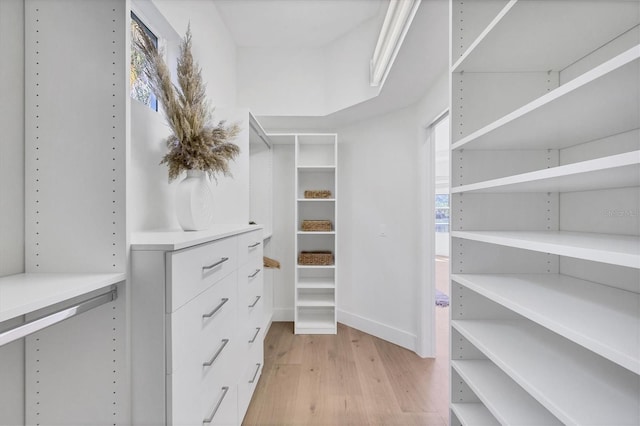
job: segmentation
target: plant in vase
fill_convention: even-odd
[[[229,161],[234,159],[240,152],[239,147],[232,142],[240,131],[240,127],[235,123],[229,125],[223,120],[215,124],[212,117],[213,110],[207,102],[200,67],[194,61],[191,51],[191,32],[189,27],[180,46],[180,53],[177,63],[177,85],[172,82],[170,72],[161,53],[141,27],[136,26],[134,45],[142,54],[144,59],[144,71],[152,90],[159,100],[168,125],[172,133],[166,140],[168,151],[160,163],[167,164],[169,181],[173,181],[184,172],[188,175],[179,183],[176,194],[176,211],[179,223],[186,230],[198,230],[205,229],[211,225],[213,196],[210,185],[210,179],[217,180],[217,174],[230,175]]]

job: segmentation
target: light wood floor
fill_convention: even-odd
[[[293,324],[279,322],[272,325],[265,342],[265,367],[243,424],[248,425],[446,425],[446,403],[449,385],[445,374],[438,374],[438,361],[431,359],[422,359],[410,351],[343,325],[339,324],[337,335],[293,335]]]
[[[293,323],[274,322],[265,340],[265,366],[243,424],[247,426],[290,425],[300,426],[307,425],[403,425],[448,425],[448,407],[449,391],[448,308],[436,307],[436,341],[437,355],[435,359],[422,359],[413,352],[341,324],[336,335],[293,335]],[[448,293],[448,259],[440,258],[436,263],[436,288]]]

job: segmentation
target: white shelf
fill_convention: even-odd
[[[336,201],[335,198],[298,198],[297,201],[300,202],[334,202]]]
[[[298,307],[335,307],[335,299],[333,293],[298,293]]]
[[[638,78],[639,68],[640,44],[541,97],[476,131],[453,144],[451,149],[547,149],[552,148],[559,149],[640,128],[640,114],[638,98],[640,94]]]
[[[487,408],[500,424],[509,425],[529,425],[533,426],[552,425],[562,425],[561,422],[490,361],[486,360],[452,360],[451,364],[460,376]]]
[[[335,265],[303,265],[297,264],[296,266],[300,269],[335,269]]]
[[[314,166],[308,165],[310,166],[299,166],[297,167],[298,171],[303,172],[326,172],[330,173],[334,172],[336,168],[335,165],[320,165]]]
[[[322,278],[300,277],[298,280],[297,288],[302,289],[331,289],[335,288],[335,284],[333,278]]]
[[[537,232],[519,231],[453,231],[450,237],[465,239],[547,253],[587,260],[640,269],[640,237],[621,235],[558,231],[541,231]]]
[[[640,294],[634,293],[567,276],[554,274],[453,274],[451,279],[464,286],[555,332],[640,375],[640,341],[629,336],[640,336]]]
[[[297,234],[300,235],[334,235],[336,234],[335,231],[298,231]]]
[[[456,403],[451,405],[451,409],[461,423],[466,426],[500,426],[500,423],[495,419],[484,405],[480,403]]]
[[[26,273],[7,276],[0,278],[0,323],[59,303],[123,281],[127,278],[125,273],[84,274],[54,273]]]
[[[503,72],[560,71],[636,25],[638,17],[638,4],[633,2],[593,1],[588,2],[568,1],[554,1],[550,2],[511,0],[451,68],[453,72]]]
[[[565,192],[638,186],[640,182],[640,150],[630,152],[542,170],[456,187],[451,189],[451,193],[477,192],[481,193],[520,192]]]
[[[454,320],[451,325],[561,421],[567,424],[596,425],[640,425],[640,411],[637,404],[640,399],[640,381],[627,370],[610,362],[539,326],[528,321]]]

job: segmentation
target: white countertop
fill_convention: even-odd
[[[222,224],[218,224],[207,230],[201,231],[186,231],[175,229],[147,231],[136,232],[132,233],[130,242],[132,250],[152,250],[167,251],[178,250],[220,239],[234,235],[262,229],[261,225]]]

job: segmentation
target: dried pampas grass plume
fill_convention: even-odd
[[[134,44],[143,55],[145,64],[144,69],[152,90],[161,103],[166,120],[173,134],[166,139],[168,152],[163,158],[160,164],[167,164],[169,169],[169,181],[175,180],[184,170],[202,170],[215,180],[218,173],[230,177],[229,160],[233,160],[240,152],[239,147],[232,142],[241,130],[237,123],[227,125],[225,121],[219,121],[216,126],[211,123],[212,113],[205,95],[205,86],[202,80],[201,71],[191,52],[191,31],[189,26],[180,47],[180,55],[177,62],[177,86],[173,84],[169,70],[161,54],[153,42],[139,25],[135,25],[136,30]]]

